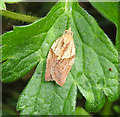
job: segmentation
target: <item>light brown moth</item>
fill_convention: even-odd
[[[73,39],[73,32],[71,31],[71,27],[69,27],[69,29],[65,31],[63,35],[56,40],[53,44],[48,54],[47,60],[46,63],[46,68],[45,81],[52,81],[54,80],[58,85],[63,86],[66,80],[68,74],[71,69],[71,68],[74,63],[75,55],[75,47]]]

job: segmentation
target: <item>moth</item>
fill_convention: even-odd
[[[64,32],[64,34],[55,41],[52,46],[51,49],[50,49],[47,57],[46,66],[45,81],[55,81],[58,85],[63,86],[66,80],[68,74],[71,69],[73,64],[74,64],[75,54],[75,47],[73,39],[73,32],[71,31],[71,27],[69,27],[69,29]]]

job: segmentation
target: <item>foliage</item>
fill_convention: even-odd
[[[2,35],[2,39],[3,45],[2,49],[3,51],[2,58],[4,62],[3,65],[3,75],[2,82],[11,82],[18,79],[27,73],[37,65],[36,71],[26,87],[20,96],[18,101],[17,108],[21,113],[21,115],[43,115],[52,114],[56,115],[61,114],[73,114],[75,110],[77,87],[86,100],[86,107],[87,111],[92,112],[96,112],[100,110],[104,106],[105,100],[105,96],[111,101],[117,100],[118,96],[118,72],[117,68],[118,60],[118,55],[117,51],[114,46],[109,39],[98,25],[92,16],[91,16],[84,10],[79,6],[77,2],[58,2],[52,9],[46,17],[27,26],[19,27],[14,27],[14,30],[6,33]],[[71,26],[74,35],[73,37],[75,44],[76,49],[75,62],[70,73],[69,74],[66,82],[63,87],[58,86],[55,82],[45,82],[44,78],[45,76],[45,70],[46,58],[49,50],[55,40],[63,34],[63,32]]]
[[[118,24],[118,7],[119,3],[117,2],[91,2],[91,3],[100,13],[111,21],[117,26]]]
[[[13,1],[9,0],[1,0],[0,3],[0,10],[6,10],[6,7],[5,3],[8,3],[13,4],[11,3],[21,2],[23,0],[11,0]]]
[[[116,111],[116,112],[120,114],[120,106],[116,105],[112,108]]]
[[[91,2],[92,5],[104,16],[111,21],[116,25],[117,29],[119,29],[118,27],[120,26],[118,26],[119,22],[118,24],[119,10],[119,2]],[[118,35],[118,30],[117,30],[116,43],[117,46],[118,44],[118,38],[119,40]]]

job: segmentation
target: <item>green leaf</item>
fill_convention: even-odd
[[[2,0],[6,3],[10,3],[11,5],[11,3],[22,2],[24,0]]]
[[[44,78],[45,70],[45,60],[42,60],[37,67],[37,68],[35,73],[26,87],[22,93],[19,100],[17,108],[18,108],[18,110],[22,111],[21,114],[22,115],[45,115],[67,114],[71,114],[72,110],[73,112],[75,108],[76,96],[77,88],[74,82],[74,80],[71,74],[69,74],[69,79],[68,77],[67,81],[63,87],[58,86],[56,83],[52,82],[45,82]]]
[[[89,115],[89,117],[90,117],[89,113],[86,111],[81,107],[77,107],[75,111],[74,115]]]
[[[0,10],[6,10],[6,6],[5,3],[9,3],[12,4],[17,2],[21,2],[23,0],[11,0],[13,1],[9,0],[1,0],[0,3]]]
[[[0,10],[5,10],[6,8],[5,3],[2,1],[0,1]]]
[[[116,2],[91,2],[91,3],[93,6],[94,7],[104,16],[114,23],[114,25],[115,23],[117,27],[118,25],[118,4],[120,3]]]
[[[119,25],[118,22],[119,21],[118,18],[119,14],[118,16],[119,12],[119,2],[91,2],[91,3],[93,6],[94,7],[104,16],[115,24],[117,28],[116,43],[117,46],[119,46],[118,42],[119,40],[117,39],[119,39],[118,35],[119,33],[118,28],[119,30],[118,25]]]
[[[113,107],[114,111],[120,114],[120,106],[116,105],[114,106]]]
[[[38,63],[36,70],[33,76],[19,98],[17,109],[21,111],[21,115],[42,115],[51,114],[55,115],[62,114],[72,114],[75,110],[75,105],[77,89],[75,88],[77,87],[86,100],[86,109],[89,111],[96,112],[100,110],[104,106],[105,100],[105,96],[111,101],[117,100],[118,96],[118,73],[117,69],[118,59],[118,54],[114,46],[109,39],[105,34],[100,28],[96,22],[93,17],[92,17],[75,2],[58,2],[46,17],[30,25],[22,27],[15,27],[13,31],[5,33],[2,37],[3,37],[3,60],[7,60],[3,64],[3,75],[2,82],[8,82],[13,81],[19,78],[24,75],[28,72]],[[68,76],[64,86],[61,87],[54,82],[45,82],[45,63],[48,52],[55,40],[59,38],[68,27],[71,27],[73,32],[73,38],[75,43],[76,53],[75,58],[75,62]],[[113,69],[109,72],[109,68]]]

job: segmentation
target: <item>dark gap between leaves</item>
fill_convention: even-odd
[[[1,62],[0,63],[1,64],[2,64],[8,60],[7,58],[6,60],[5,60]]]

